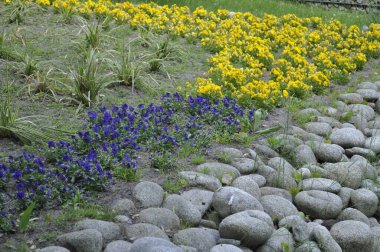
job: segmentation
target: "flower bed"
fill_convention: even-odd
[[[7,230],[14,228],[13,214],[21,211],[33,202],[37,203],[37,208],[59,204],[79,192],[83,193],[106,190],[112,181],[113,175],[121,172],[134,173],[137,168],[136,156],[139,151],[162,154],[164,152],[174,153],[185,145],[201,147],[206,145],[216,137],[225,134],[233,134],[242,130],[249,131],[254,128],[254,110],[247,110],[238,105],[236,101],[226,97],[215,101],[200,96],[184,98],[177,93],[172,95],[168,93],[163,96],[161,105],[150,104],[146,105],[142,104],[136,107],[125,104],[119,107],[115,106],[110,109],[102,108],[98,112],[93,111],[88,113],[88,119],[83,130],[72,136],[72,140],[68,142],[58,141],[50,141],[43,157],[25,153],[18,158],[10,157],[7,163],[0,165],[0,228]]]
[[[36,2],[45,5],[51,5],[59,12],[69,11],[86,15],[95,14],[102,17],[111,16],[120,21],[129,23],[134,28],[143,27],[154,32],[165,33],[186,38],[192,41],[198,40],[214,54],[209,61],[211,66],[205,76],[198,78],[195,83],[187,83],[187,93],[196,93],[213,97],[219,97],[228,96],[238,100],[240,104],[249,105],[253,104],[263,107],[274,107],[282,98],[283,90],[287,90],[290,95],[302,96],[312,91],[318,93],[323,91],[331,82],[344,83],[348,81],[352,72],[362,69],[369,58],[380,56],[380,24],[371,24],[368,31],[362,31],[355,25],[348,27],[335,19],[324,23],[320,17],[308,18],[299,18],[291,14],[280,17],[265,14],[262,19],[249,13],[232,13],[226,10],[220,10],[216,12],[208,11],[201,7],[192,12],[187,7],[173,6],[160,6],[153,3],[134,5],[130,2],[114,3],[107,1],[96,1],[59,0],[51,2],[46,0]]]

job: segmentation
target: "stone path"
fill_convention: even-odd
[[[380,151],[380,81],[372,83],[366,82],[360,84],[356,93],[340,94],[335,107],[301,110],[296,116],[311,114],[315,116],[315,121],[306,124],[301,128],[290,125],[286,133],[254,143],[252,148],[241,150],[222,146],[212,152],[216,156],[227,156],[233,161],[229,164],[209,162],[197,166],[194,170],[180,172],[180,177],[187,181],[190,189],[179,194],[166,195],[160,185],[147,181],[137,184],[133,191],[133,199],[122,199],[113,203],[112,208],[122,211],[124,215],[117,216],[113,222],[94,220],[82,220],[74,225],[72,232],[57,237],[56,246],[39,249],[40,252],[63,252],[67,251],[88,252],[178,252],[182,251],[197,252],[278,252],[282,251],[311,252],[380,252],[380,210],[378,197],[379,167],[376,158]],[[144,208],[136,215],[136,202]],[[344,123],[338,120],[343,117],[349,121]],[[276,150],[272,148],[275,142]]]

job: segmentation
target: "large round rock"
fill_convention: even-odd
[[[324,170],[328,172],[327,177],[330,179],[337,181],[342,185],[350,188],[355,189],[359,188],[363,179],[364,175],[364,171],[358,163],[348,162],[340,162],[338,163],[328,163],[324,164]]]
[[[296,207],[289,201],[279,196],[273,195],[266,195],[268,196],[263,196],[260,200],[265,212],[274,220],[275,219],[280,220],[284,218],[285,217],[292,215],[297,215],[298,211]]]
[[[61,235],[57,237],[57,243],[61,246],[69,249],[74,251],[89,252],[98,252],[102,251],[103,241],[102,233],[95,229],[87,229],[79,231],[73,232]]]
[[[369,190],[362,188],[351,192],[351,203],[353,208],[357,209],[363,213],[368,217],[370,217],[374,215],[378,207],[379,200],[378,199],[377,195],[373,192]]]
[[[182,220],[189,224],[194,225],[198,225],[202,217],[201,213],[196,206],[195,206],[189,201],[182,196],[173,194],[168,196],[165,200],[163,204],[163,207],[168,209],[172,211]]]
[[[333,219],[338,216],[338,215],[342,209],[342,201],[340,197],[332,193],[327,192],[323,191],[313,190],[308,191],[303,191],[297,194],[295,198],[295,202],[299,209],[306,214],[313,218],[320,219]]]
[[[364,146],[365,141],[365,137],[363,133],[360,131],[356,129],[350,128],[340,128],[342,129],[337,129],[331,132],[330,139],[333,144],[336,144],[341,146],[344,148],[360,147]]]
[[[249,247],[253,249],[266,242],[270,237],[274,229],[271,217],[265,213],[261,211],[253,210],[248,210],[242,212],[236,213],[227,217],[220,223],[219,228],[219,232],[221,237],[231,239],[240,240],[242,244]]]
[[[108,243],[112,241],[117,239],[121,232],[120,227],[116,224],[112,222],[97,220],[86,219],[78,222],[75,224],[74,229],[75,230],[95,229],[99,231],[102,234],[104,243]]]
[[[332,236],[340,246],[344,252],[372,252],[373,247],[374,239],[373,235],[369,226],[359,221],[347,220],[339,222],[332,226],[330,232]]]
[[[139,215],[140,215],[140,221],[144,223],[149,223],[154,225],[165,230],[174,230],[179,228],[180,221],[178,217],[175,213],[168,209],[164,208],[149,208],[141,211]]]
[[[164,197],[164,191],[161,186],[155,183],[148,181],[138,183],[133,190],[133,196],[141,203],[144,208],[153,207],[157,207],[161,205]]]
[[[222,187],[215,192],[213,196],[213,200],[212,205],[221,217],[225,217],[231,214],[239,212],[246,210],[263,210],[263,208],[259,201],[254,197],[248,193],[240,189],[233,187]]]
[[[144,237],[137,240],[133,243],[131,247],[130,252],[184,252],[184,250],[167,240],[153,237]]]
[[[211,248],[217,244],[217,242],[220,238],[218,233],[216,230],[203,228],[189,228],[180,231],[173,236],[173,241],[175,244],[182,245],[191,246],[195,248],[200,252],[209,252]]]

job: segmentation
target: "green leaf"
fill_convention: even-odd
[[[253,128],[255,132],[259,127],[261,124],[263,116],[263,114],[261,110],[262,109],[259,109],[255,111],[254,116],[254,126]]]
[[[20,214],[19,230],[22,232],[25,232],[29,225],[30,219],[32,213],[36,203],[34,202],[32,202],[25,211]]]

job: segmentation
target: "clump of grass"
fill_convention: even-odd
[[[187,182],[185,179],[166,179],[163,183],[163,185],[162,186],[165,191],[169,193],[176,193],[180,192],[183,188],[187,186],[188,183]]]
[[[101,32],[102,26],[98,23],[92,22],[94,23],[90,23],[83,19],[82,20],[83,26],[82,26],[84,31],[85,37],[86,48],[98,48],[99,44],[100,46],[101,36]]]
[[[5,89],[0,97],[0,138],[15,138],[21,141],[26,144],[37,143],[45,144],[48,140],[57,138],[55,136],[47,131],[43,132],[38,125],[34,123],[31,119],[37,116],[32,116],[18,117],[18,108],[14,104],[12,99],[13,95],[10,90],[10,82],[7,80]]]
[[[26,15],[26,13],[30,7],[30,2],[28,1],[19,0],[15,0],[10,3],[9,7],[11,10],[8,20],[9,23],[14,23],[19,24],[23,22],[24,18]]]
[[[119,62],[113,62],[112,70],[116,75],[118,81],[123,84],[132,87],[132,92],[133,92],[136,85],[137,84],[141,81],[141,75],[143,71],[143,70],[140,63],[136,61],[135,62],[134,56],[133,56],[131,51],[131,47],[128,48],[128,52],[126,55],[123,53]]]
[[[204,163],[206,162],[206,158],[202,155],[196,155],[192,157],[191,162],[191,163],[195,165],[199,165]]]
[[[110,83],[106,83],[105,76],[100,75],[99,72],[101,61],[98,57],[98,55],[94,48],[92,48],[87,51],[82,63],[80,65],[72,74],[72,86],[70,87],[75,95],[75,99],[77,102],[89,107],[98,101],[99,92]]]

